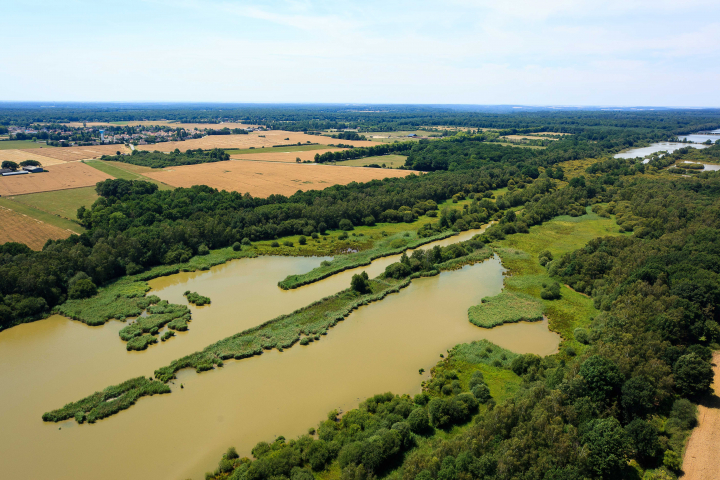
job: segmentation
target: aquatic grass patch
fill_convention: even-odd
[[[69,403],[60,409],[45,413],[42,417],[44,421],[57,422],[73,418],[81,423],[85,420],[91,423],[107,417],[132,406],[140,397],[158,394],[170,393],[170,388],[164,383],[143,377],[138,377],[114,386],[109,387],[101,392],[97,392],[77,402]]]
[[[382,238],[371,248],[361,251],[337,256],[331,261],[326,261],[311,271],[300,275],[291,275],[277,284],[279,287],[286,290],[296,288],[319,281],[346,270],[368,265],[374,260],[382,257],[400,254],[409,249],[413,249],[428,243],[446,238],[458,234],[452,230],[430,237],[418,237],[415,231],[396,234]]]
[[[169,304],[166,299],[146,308],[149,315],[139,317],[132,323],[120,330],[119,334],[121,339],[128,342],[126,348],[129,350],[143,350],[153,343],[157,343],[157,339],[152,336],[157,334],[160,328],[166,325],[173,330],[187,330],[187,323],[191,318],[190,310],[185,305]]]
[[[521,321],[537,321],[542,319],[544,307],[541,301],[527,294],[510,292],[505,291],[495,296],[483,298],[480,305],[471,306],[468,310],[469,321],[477,326],[485,328],[490,328],[507,323],[515,323]]]
[[[98,290],[98,294],[90,298],[75,300],[69,300],[54,308],[55,312],[75,320],[94,326],[102,325],[111,319],[124,320],[129,317],[139,316],[152,303],[155,298],[145,296],[150,287],[146,282],[122,279]]]
[[[188,302],[197,306],[202,306],[206,305],[211,304],[211,298],[201,295],[196,292],[192,292],[188,290],[183,295],[187,298]]]

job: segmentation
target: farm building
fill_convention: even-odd
[[[27,174],[30,172],[22,170],[20,171],[11,171],[4,173],[2,173],[2,176],[11,176]]]
[[[22,168],[24,169],[24,170],[31,173],[39,173],[44,171],[45,170],[41,167],[37,166],[26,166]]]
[[[8,173],[13,171],[9,169],[8,169],[0,169],[0,175],[3,174]]]

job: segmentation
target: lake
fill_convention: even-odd
[[[368,396],[387,391],[415,394],[428,374],[418,375],[420,367],[428,371],[439,359],[439,355],[456,344],[484,338],[519,353],[551,354],[557,351],[560,337],[548,330],[547,321],[507,325],[488,330],[471,325],[466,310],[486,296],[501,293],[504,270],[498,258],[433,277],[417,279],[400,292],[354,311],[318,342],[228,363],[222,368],[197,375],[194,370],[181,371],[171,385],[173,394],[140,399],[135,407],[92,425],[79,425],[72,421],[45,424],[40,417],[45,412],[138,375],[150,376],[155,369],[211,343],[346,288],[355,272],[365,270],[373,277],[400,256],[381,258],[370,266],[348,271],[295,290],[283,291],[275,284],[289,274],[305,272],[318,265],[324,258],[274,257],[235,260],[202,272],[182,273],[150,281],[154,294],[173,302],[187,304],[181,294],[188,289],[212,298],[212,306],[190,307],[193,313],[190,330],[141,352],[127,352],[117,333],[125,324],[114,320],[98,328],[57,316],[0,332],[0,428],[0,470],[7,479],[118,479],[201,478],[205,471],[213,470],[222,453],[232,444],[245,456],[258,441],[271,439],[280,434],[292,439],[318,424],[331,409],[351,410]],[[466,239],[478,232],[465,232],[462,236],[443,240],[444,245]]]

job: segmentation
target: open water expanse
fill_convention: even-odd
[[[228,361],[223,368],[197,375],[193,370],[181,371],[171,386],[172,394],[140,399],[134,407],[93,425],[79,425],[74,422],[46,423],[41,420],[42,413],[138,375],[151,376],[155,369],[228,336],[304,306],[347,287],[353,274],[365,269],[372,278],[398,259],[396,255],[292,291],[283,291],[275,285],[287,275],[305,272],[318,265],[324,258],[268,257],[236,260],[203,272],[182,273],[150,281],[154,294],[172,302],[186,304],[181,294],[188,289],[212,298],[212,306],[191,307],[193,314],[190,330],[141,352],[127,352],[117,333],[126,324],[116,321],[95,328],[60,316],[0,331],[0,473],[7,479],[196,479],[215,467],[223,452],[232,444],[245,456],[259,440],[272,440],[277,434],[293,439],[321,421],[331,409],[354,409],[365,397],[387,391],[411,394],[420,392],[419,367],[429,371],[443,353],[456,344],[484,338],[519,353],[551,354],[557,350],[560,337],[548,330],[547,321],[507,325],[488,330],[471,325],[466,310],[486,296],[501,293],[504,270],[498,258],[433,277],[414,280],[410,286],[382,300],[356,310],[318,342],[239,361]],[[446,245],[472,237],[476,230],[437,243]]]

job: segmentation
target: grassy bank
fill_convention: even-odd
[[[555,282],[538,260],[541,252],[549,251],[554,259],[582,247],[590,240],[602,236],[621,235],[614,216],[603,218],[591,212],[588,207],[588,214],[579,217],[559,216],[541,225],[531,227],[529,233],[510,235],[504,240],[492,243],[491,247],[500,257],[509,274],[505,282],[505,292],[527,294],[543,304],[542,309],[548,318],[550,329],[562,335],[564,346],[570,354],[578,353],[586,347],[574,339],[574,329],[581,327],[587,327],[599,311],[594,308],[592,299],[561,284],[560,292],[561,298],[554,300],[543,300],[540,294],[543,289],[543,285]]]
[[[468,315],[470,322],[477,326],[485,328],[490,328],[507,323],[515,323],[521,321],[535,321],[543,319],[543,303],[531,296],[520,293],[504,292],[496,296],[483,298],[481,304],[469,308]]]
[[[353,253],[337,256],[331,261],[326,261],[318,267],[304,274],[298,275],[291,275],[278,283],[279,287],[285,290],[292,289],[319,281],[323,279],[346,270],[368,265],[374,260],[382,257],[400,254],[409,249],[417,248],[422,245],[449,237],[457,233],[451,230],[432,237],[420,238],[415,231],[384,237],[374,243],[372,248]]]

